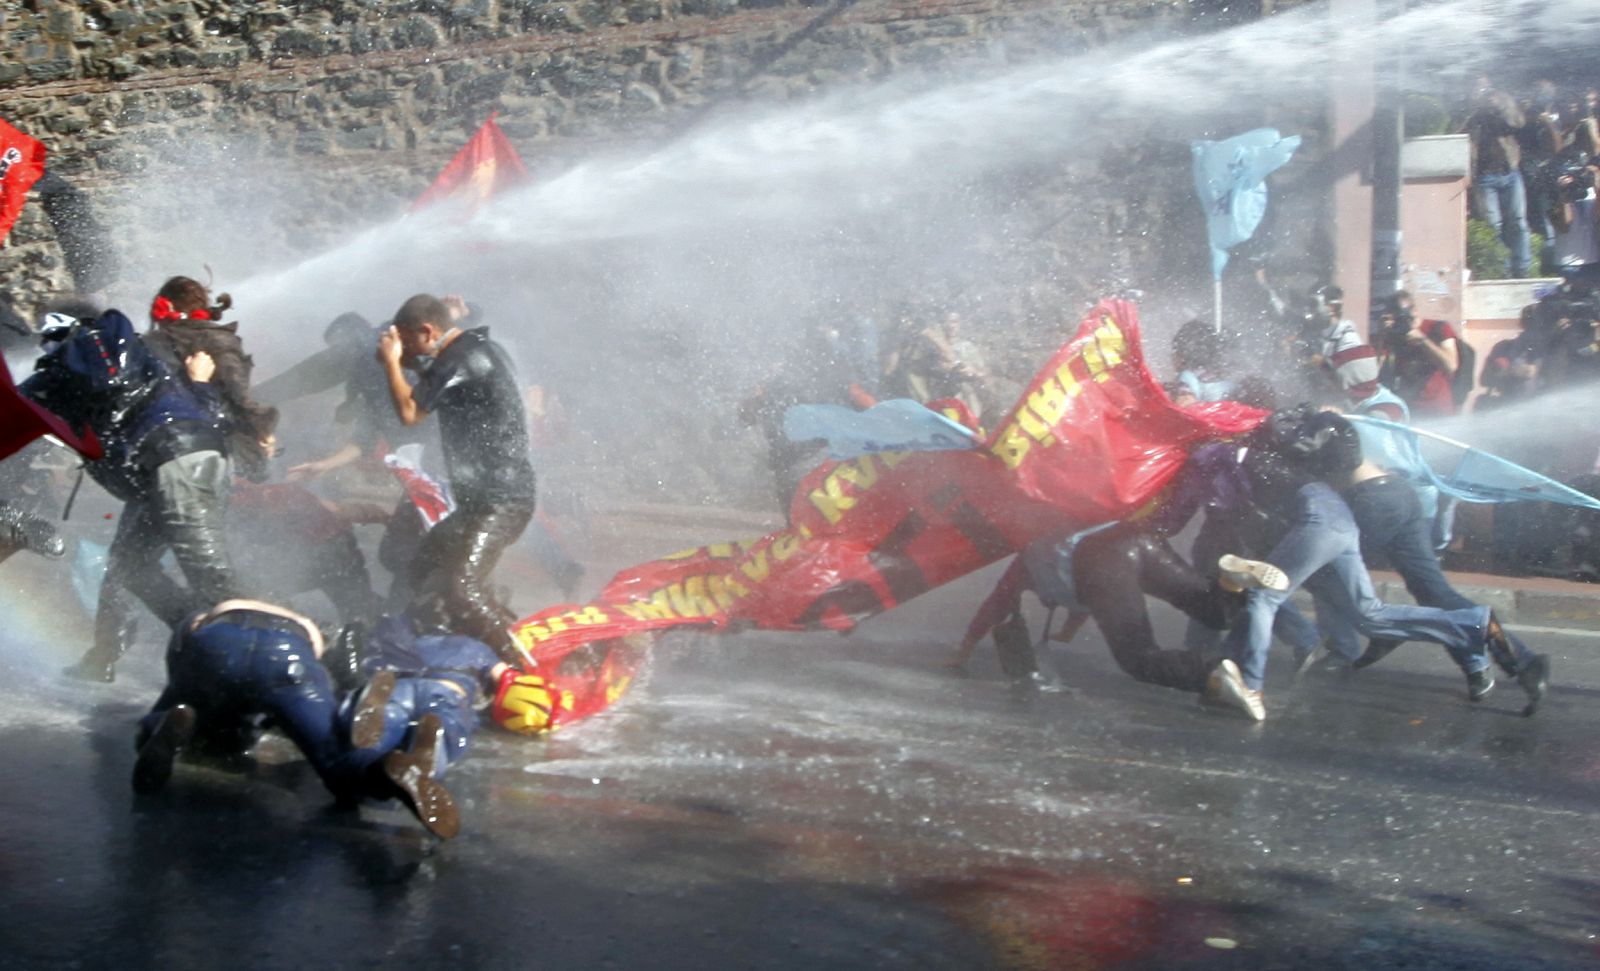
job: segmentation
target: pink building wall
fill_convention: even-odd
[[[1371,178],[1373,155],[1372,121],[1376,104],[1373,82],[1373,61],[1369,51],[1362,49],[1336,66],[1330,92],[1333,172],[1334,176],[1331,222],[1334,245],[1334,267],[1330,281],[1344,289],[1346,315],[1364,334],[1367,327],[1370,293],[1372,216]],[[1375,22],[1375,0],[1332,0],[1328,16],[1351,29]]]

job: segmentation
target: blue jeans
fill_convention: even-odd
[[[309,640],[292,621],[251,611],[231,612],[190,632],[186,620],[170,640],[166,658],[168,684],[142,725],[151,731],[167,710],[181,703],[196,709],[198,737],[240,735],[250,721],[265,716],[291,739],[334,795],[347,795],[358,789],[358,767],[347,758],[349,751],[337,728],[338,700],[329,674],[315,656]]]
[[[1386,563],[1399,573],[1408,591],[1419,605],[1453,610],[1477,606],[1453,588],[1443,573],[1432,545],[1432,524],[1424,515],[1413,486],[1401,477],[1392,475],[1361,482],[1344,495],[1360,533],[1363,552],[1368,560]],[[1507,673],[1514,673],[1532,653],[1518,638],[1508,634],[1512,655],[1494,658]],[[1330,648],[1347,654],[1356,650],[1357,634],[1349,624],[1336,624],[1337,630],[1330,630]],[[1462,654],[1452,650],[1451,657],[1468,675],[1485,669],[1490,661],[1484,652]]]
[[[1378,599],[1360,553],[1359,531],[1347,505],[1329,486],[1317,481],[1299,489],[1292,526],[1266,558],[1288,575],[1289,587],[1286,591],[1251,590],[1247,597],[1246,608],[1224,642],[1225,652],[1239,663],[1247,687],[1261,689],[1275,614],[1296,589],[1303,586],[1317,598],[1319,605],[1366,636],[1399,640],[1427,640],[1442,644],[1453,653],[1483,653],[1489,609],[1476,607],[1453,610],[1385,604]]]
[[[410,748],[416,722],[429,713],[438,715],[443,725],[445,744],[441,751],[448,765],[463,756],[479,722],[474,706],[483,699],[491,671],[501,661],[491,647],[463,635],[414,635],[403,620],[385,616],[372,628],[367,655],[362,661],[362,670],[368,677],[380,670],[392,670],[398,675],[395,689],[384,711],[384,729],[378,744],[351,756],[363,767],[375,763],[391,750]],[[339,712],[339,723],[347,739],[358,695],[352,694]],[[435,776],[443,773],[444,765],[436,767]]]
[[[416,722],[431,712],[440,718],[444,733],[444,744],[440,751],[445,764],[435,766],[434,776],[442,776],[445,766],[465,755],[471,737],[478,727],[479,720],[468,699],[451,680],[425,677],[405,677],[397,679],[395,689],[384,710],[384,727],[379,743],[369,749],[357,750],[351,755],[354,763],[363,768],[379,761],[391,751],[411,748]],[[339,722],[346,738],[353,718],[355,699],[360,696],[353,693],[339,713]]]
[[[1480,217],[1490,224],[1509,249],[1508,271],[1513,278],[1526,278],[1531,268],[1531,242],[1526,216],[1526,198],[1524,185],[1520,171],[1498,174],[1481,174],[1473,182],[1473,200]]]
[[[1209,508],[1194,542],[1191,556],[1196,570],[1209,579],[1216,579],[1218,559],[1225,554],[1258,555],[1257,551],[1249,550],[1227,513]],[[1296,651],[1308,653],[1316,648],[1319,642],[1318,630],[1293,603],[1285,603],[1273,619],[1273,632],[1277,638],[1293,647]],[[1220,657],[1224,633],[1206,626],[1190,617],[1185,630],[1184,645],[1187,650],[1213,658]]]

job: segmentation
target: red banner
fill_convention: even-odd
[[[447,165],[430,186],[411,206],[413,212],[446,200],[461,207],[469,215],[496,194],[526,177],[527,172],[517,152],[491,116]]]
[[[44,144],[19,131],[6,122],[0,119],[0,244],[4,241],[24,206],[28,190],[43,175],[46,159],[46,150]]]
[[[790,527],[757,540],[704,546],[619,572],[587,606],[556,606],[519,622],[513,630],[560,698],[547,729],[600,710],[620,695],[649,642],[645,633],[688,624],[719,630],[848,630],[860,621],[1011,554],[1040,534],[1135,517],[1148,510],[1197,444],[1253,429],[1264,413],[1229,402],[1180,411],[1144,367],[1135,307],[1126,301],[1106,300],[1083,319],[1076,336],[1058,351],[979,451],[875,454],[821,466],[804,478],[791,505]]]
[[[48,435],[53,435],[91,461],[102,458],[102,447],[91,430],[85,428],[81,436],[75,433],[56,415],[22,396],[16,389],[4,356],[0,353],[0,460],[10,456],[38,438]]]

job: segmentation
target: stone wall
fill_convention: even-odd
[[[48,144],[51,169],[88,194],[110,231],[118,260],[89,285],[142,300],[175,265],[163,227],[205,221],[226,244],[274,259],[306,253],[402,212],[491,111],[534,173],[552,172],[597,152],[661,143],[720,113],[903,76],[949,79],[1054,54],[1088,51],[1120,39],[1207,30],[1274,11],[1268,0],[524,0],[86,2],[0,0],[0,116]],[[954,269],[949,290],[984,306],[982,342],[1005,396],[1089,298],[1122,285],[1151,285],[1203,250],[1187,178],[1187,146],[1132,124],[1115,150],[970,187],[1027,225],[1020,245],[1010,226],[1011,252],[966,280]],[[73,287],[60,246],[40,206],[30,205],[0,255],[0,270],[14,304],[26,314],[45,295]],[[639,489],[681,492],[639,463]],[[1253,108],[1242,115],[1244,126],[1270,120]],[[1147,173],[1166,168],[1184,176],[1152,180]],[[232,205],[240,191],[251,193],[253,206]],[[705,455],[716,451],[715,433],[706,432]],[[181,252],[188,268],[205,255]],[[702,494],[718,492],[707,473]],[[228,177],[205,179],[208,166]]]
[[[120,184],[182,155],[198,141],[223,145],[231,158],[293,168],[316,187],[286,234],[308,249],[349,226],[391,213],[417,192],[490,111],[535,169],[620,142],[661,140],[730,102],[780,100],[909,71],[938,74],[980,62],[1025,59],[1055,49],[1086,49],[1138,29],[1179,28],[1252,6],[1159,0],[732,0],[362,0],[195,2],[0,2],[0,115],[48,143],[52,169],[112,207]],[[28,296],[68,284],[43,215],[33,206],[0,258],[10,288]]]

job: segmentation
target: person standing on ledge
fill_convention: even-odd
[[[516,615],[496,598],[488,581],[505,548],[523,534],[535,509],[536,488],[527,422],[515,368],[505,349],[490,338],[486,327],[463,330],[457,324],[468,315],[461,298],[417,294],[403,304],[380,339],[377,356],[384,368],[397,417],[409,428],[438,412],[444,460],[456,509],[430,530],[412,567],[413,598],[407,613],[418,623],[465,634],[490,645],[505,662],[522,667],[527,661],[508,629]],[[401,367],[411,367],[419,376],[414,388],[407,383]]]

